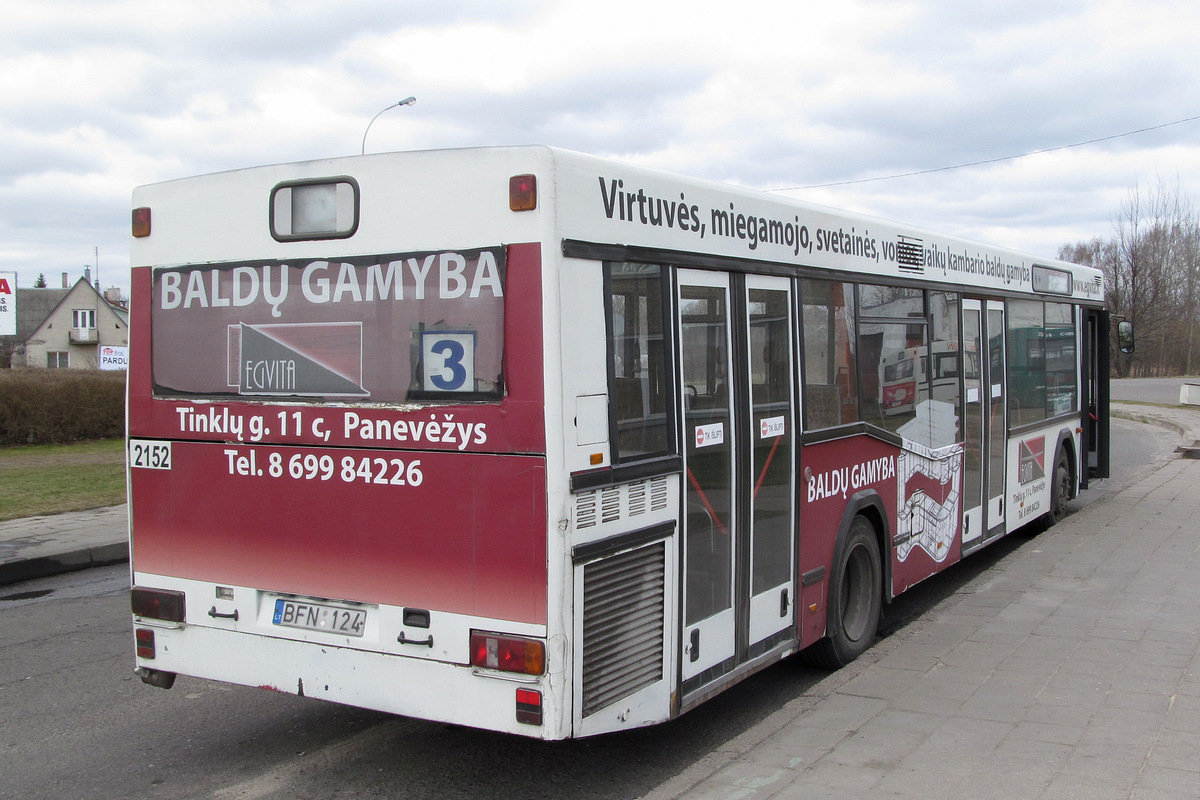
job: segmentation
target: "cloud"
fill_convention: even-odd
[[[387,111],[370,129],[367,151],[527,143],[551,144],[694,176],[768,189],[806,186],[935,168],[1039,150],[1200,114],[1181,104],[1200,95],[1200,74],[1191,63],[1200,8],[1182,0],[942,2],[938,0],[850,0],[834,5],[761,0],[675,4],[620,0],[599,4],[574,0],[310,3],[299,0],[181,4],[167,0],[9,0],[0,38],[0,269],[20,269],[24,286],[39,272],[77,271],[101,247],[102,273],[124,277],[128,260],[129,195],[134,185],[251,165],[357,153],[371,115],[406,95],[417,95],[417,106]],[[1187,192],[1200,190],[1200,148],[1196,122],[1075,149],[953,171],[787,194],[1048,254],[1065,242],[1105,235],[1115,206],[1136,181],[1178,175]]]

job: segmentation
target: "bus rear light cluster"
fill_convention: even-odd
[[[536,690],[519,688],[516,692],[516,720],[520,723],[535,725],[541,725],[543,720],[542,705],[542,693]]]
[[[183,622],[185,617],[185,594],[179,591],[159,590],[136,587],[131,590],[131,609],[133,614],[139,617],[174,622]]]
[[[150,629],[142,628],[135,629],[136,651],[137,657],[144,659],[154,659],[156,655],[156,648],[154,631]]]
[[[534,675],[545,674],[545,644],[540,640],[475,631],[471,635],[471,664],[475,667],[510,672]]]
[[[151,209],[148,207],[139,207],[132,210],[132,235],[137,238],[143,238],[149,236],[151,232]]]
[[[511,176],[509,185],[510,205],[510,211],[524,211],[537,209],[537,185],[536,176],[531,174]]]

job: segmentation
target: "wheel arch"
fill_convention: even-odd
[[[1056,468],[1060,455],[1065,451],[1068,457],[1071,479],[1071,491],[1069,500],[1078,496],[1080,475],[1079,468],[1079,462],[1074,433],[1070,428],[1064,427],[1059,431],[1051,469]]]
[[[888,515],[882,498],[875,489],[863,489],[850,496],[844,509],[839,525],[833,555],[832,564],[837,565],[851,525],[856,516],[862,515],[869,521],[874,529],[881,559],[882,596],[885,602],[890,603],[894,598],[892,587],[892,570],[891,545],[892,535],[888,521]]]

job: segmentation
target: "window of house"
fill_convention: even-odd
[[[79,329],[93,329],[96,327],[95,318],[95,309],[75,309],[73,312],[73,327]]]
[[[47,353],[47,367],[52,369],[59,368],[65,369],[69,367],[69,356],[68,352],[63,352],[53,351]]]

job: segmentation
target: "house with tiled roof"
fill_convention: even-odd
[[[39,288],[20,288],[16,289],[17,331],[15,336],[0,337],[0,366],[85,369],[124,368],[128,346],[129,318],[127,309],[107,299],[92,285],[86,274],[71,286],[59,289]]]

